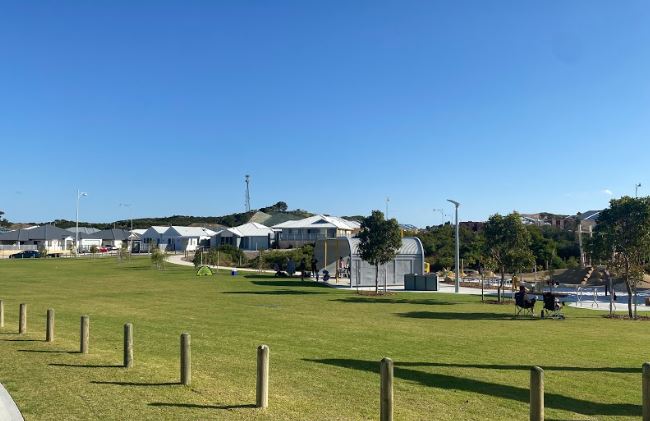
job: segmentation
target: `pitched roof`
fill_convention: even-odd
[[[259,223],[252,222],[235,227],[230,228],[220,231],[217,235],[223,231],[227,231],[238,237],[264,237],[274,233],[272,229],[266,226]]]
[[[74,234],[64,229],[59,228],[53,225],[44,225],[33,228],[27,229],[20,229],[0,234],[0,241],[22,241],[45,240],[51,240],[68,238],[74,236]]]
[[[169,228],[172,229],[182,237],[210,237],[216,234],[216,232],[206,228],[200,227],[173,226]]]
[[[129,231],[121,229],[106,229],[108,230],[103,230],[92,234],[84,235],[83,238],[91,239],[114,240],[128,240],[131,234]]]
[[[90,227],[80,227],[79,226],[78,231],[81,234],[92,234],[100,231],[99,229]],[[77,230],[77,228],[75,227],[69,227],[71,228],[66,228],[66,230],[72,232],[70,233],[76,234]]]
[[[135,229],[131,230],[131,233],[136,234],[140,236],[144,234],[146,231],[146,229]]]
[[[423,248],[422,244],[418,238],[414,237],[403,237],[402,240],[401,246],[396,254],[401,255],[415,255],[424,254]],[[352,256],[353,255],[358,255],[359,253],[358,247],[360,242],[360,238],[350,238],[348,239],[350,246]]]
[[[315,216],[293,221],[287,221],[273,226],[273,228],[283,229],[286,228],[336,228],[346,230],[354,230],[360,228],[360,224],[355,221],[351,221],[338,217],[319,215],[313,215]]]
[[[146,230],[145,229],[145,233],[148,231],[152,230],[153,231],[159,235],[163,234],[171,227],[167,226],[152,226]]]

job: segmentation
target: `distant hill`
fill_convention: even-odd
[[[132,220],[133,229],[146,228],[153,226],[203,226],[215,229],[222,227],[232,227],[251,222],[257,222],[269,226],[275,225],[286,221],[302,219],[314,215],[302,209],[288,210],[285,202],[278,202],[275,204],[256,211],[228,214],[221,216],[199,216],[177,215],[162,217],[136,218]],[[78,222],[80,227],[94,227],[102,230],[113,228],[131,229],[131,220],[118,220],[110,223],[95,223],[82,221]],[[76,221],[59,219],[43,223],[50,223],[64,229],[76,226]],[[29,223],[25,224],[12,224],[17,228],[26,226],[39,225],[36,223]]]

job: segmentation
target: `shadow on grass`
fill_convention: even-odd
[[[324,292],[299,290],[275,290],[273,291],[245,291],[225,292],[222,294],[240,294],[247,295],[245,294],[260,295],[301,295],[320,294],[324,294]]]
[[[530,389],[479,380],[448,375],[424,372],[401,367],[399,363],[395,363],[394,374],[395,378],[416,382],[424,386],[443,389],[464,391],[489,396],[517,401],[528,406]],[[574,398],[552,393],[545,393],[545,407],[592,416],[641,416],[641,406],[634,404],[616,404],[596,402]],[[305,361],[376,373],[379,373],[379,362],[348,359],[323,359],[317,360],[305,359]]]
[[[125,386],[141,386],[145,387],[158,386],[165,386],[180,385],[180,382],[164,382],[154,383],[134,382],[130,382],[108,381],[92,381],[89,383],[96,384],[112,385]]]
[[[62,367],[83,368],[124,368],[124,366],[115,364],[111,365],[84,365],[74,364],[54,363],[50,363],[49,366]]]
[[[2,341],[17,342],[45,342],[45,340],[41,339],[2,339]]]
[[[420,311],[415,311],[417,312],[396,313],[399,317],[421,319],[455,320],[513,320],[532,321],[541,320],[537,318],[523,317],[515,318],[513,313],[469,312],[442,312]]]
[[[420,362],[395,362],[394,364],[401,367],[445,367],[468,368],[506,370],[515,370],[528,371],[532,367],[529,365],[510,365],[488,364],[472,364],[450,363]],[[542,368],[546,371],[564,371],[587,372],[601,372],[624,373],[641,373],[641,369],[632,367],[586,367],[564,366],[543,366]]]
[[[368,303],[391,304],[405,304],[428,305],[454,305],[458,303],[454,303],[445,301],[438,301],[431,299],[404,299],[388,298],[366,297],[351,297],[329,300],[332,301],[348,303]]]
[[[283,279],[279,280],[276,278],[266,278],[269,279],[274,279],[276,280],[258,281],[251,281],[252,284],[260,286],[290,287],[303,287],[324,288],[329,289],[330,287],[322,283],[318,283],[313,281],[301,281],[300,278],[292,279]]]
[[[235,409],[253,408],[257,407],[253,404],[227,405],[212,405],[190,404],[162,403],[161,402],[155,402],[147,404],[150,406],[161,407],[174,407],[196,409],[215,409],[228,410]]]
[[[36,353],[43,353],[64,354],[78,354],[81,352],[77,351],[73,351],[53,350],[37,350],[21,349],[17,351],[19,352]]]

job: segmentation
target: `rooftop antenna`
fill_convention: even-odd
[[[246,188],[245,195],[245,206],[246,212],[250,212],[251,210],[250,197],[250,186],[249,188],[250,182],[250,175],[246,174],[245,177]]]

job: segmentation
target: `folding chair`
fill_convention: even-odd
[[[534,307],[535,301],[525,302],[525,294],[519,292],[515,293],[515,317],[522,315],[526,316],[527,315],[534,317]]]
[[[561,320],[566,319],[562,312],[562,306],[559,301],[552,293],[549,292],[544,294],[543,298],[544,300],[543,317],[552,319]]]

